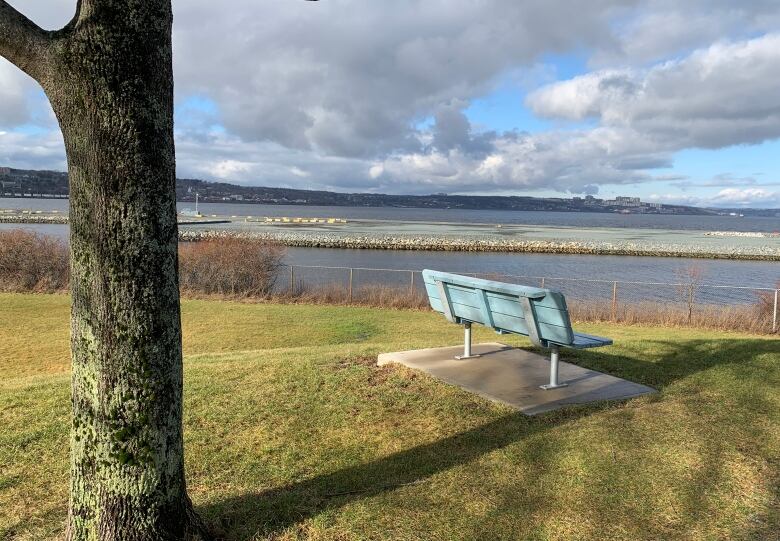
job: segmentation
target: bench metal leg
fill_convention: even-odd
[[[461,356],[454,357],[459,360],[480,357],[480,354],[472,354],[471,348],[472,342],[471,322],[465,322],[464,325],[465,336],[464,339],[464,354]]]
[[[559,383],[558,379],[559,373],[558,374],[559,362],[559,349],[556,345],[551,347],[550,370],[550,383],[545,385],[541,385],[540,388],[547,390],[564,387],[568,385],[567,383]]]

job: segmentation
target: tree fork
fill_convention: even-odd
[[[72,406],[70,499],[66,537],[69,541],[95,540],[108,541],[209,540],[209,536],[193,509],[185,487],[182,427],[182,358],[177,249],[178,239],[175,202],[175,158],[173,132],[172,15],[170,0],[80,0],[73,20],[61,31],[45,32],[4,1],[0,0],[0,53],[38,81],[49,98],[64,136],[70,180]]]

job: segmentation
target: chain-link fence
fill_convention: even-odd
[[[513,275],[493,273],[465,273],[461,274],[519,284],[536,286],[558,290],[565,295],[573,318],[582,321],[610,321],[634,323],[659,323],[673,325],[686,325],[777,333],[780,326],[778,300],[780,289],[715,285],[702,282],[695,274],[681,278],[676,282],[649,282]],[[324,302],[360,303],[384,306],[421,308],[427,306],[426,290],[421,271],[409,270],[294,265],[286,267],[276,283],[276,294]]]

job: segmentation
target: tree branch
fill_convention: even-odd
[[[49,32],[45,31],[19,12],[4,0],[0,0],[0,54],[32,77],[38,80],[50,41]]]
[[[65,27],[60,32],[67,32],[72,30],[80,20],[82,14],[83,0],[77,0],[77,3],[75,13],[73,17]]]

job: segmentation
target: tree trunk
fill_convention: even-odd
[[[72,388],[71,477],[67,540],[134,541],[207,539],[185,492],[182,427],[182,355],[178,277],[171,35],[171,0],[82,0],[75,19],[62,31],[42,34],[19,26],[42,52],[32,63],[27,57],[16,63],[39,80],[52,104],[64,135],[70,178],[70,229],[72,309]]]

